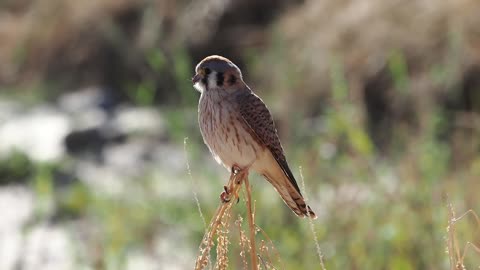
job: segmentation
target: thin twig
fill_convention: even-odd
[[[458,251],[458,247],[456,250],[455,239],[455,215],[454,211],[453,206],[448,200],[448,195],[447,197],[447,205],[449,217],[448,216],[447,237],[447,250],[449,258],[450,266],[450,270],[455,270],[456,268],[455,251],[457,251],[457,256],[459,256]]]
[[[316,249],[318,257],[319,257],[321,268],[322,270],[326,270],[323,259],[323,254],[322,254],[318,240],[314,226],[313,220],[312,218],[308,218],[309,223],[310,225],[310,229],[313,235]],[[302,190],[304,195],[304,199],[306,203],[307,201],[307,196],[303,174],[302,167],[300,166],[299,168],[301,180]]]
[[[450,267],[453,270],[461,269],[465,269],[464,261],[467,251],[471,248],[480,254],[480,249],[474,244],[470,242],[467,242],[464,247],[463,252],[461,252],[455,231],[455,224],[463,218],[468,215],[472,215],[476,221],[478,226],[480,227],[480,219],[476,213],[471,209],[467,211],[458,217],[456,217],[454,209],[452,203],[448,199],[447,195],[447,207],[449,211],[449,216],[447,230],[448,235],[447,242],[447,250],[449,255]]]
[[[247,263],[245,254],[246,252],[245,244],[246,240],[246,236],[244,236],[244,231],[243,233],[242,226],[243,219],[239,214],[236,223],[237,227],[238,225],[239,234],[239,238],[240,244],[239,242],[241,249],[240,256],[242,260],[243,268],[243,270],[247,270],[248,269],[248,265]]]
[[[193,179],[191,171],[190,166],[188,159],[188,153],[186,147],[187,147],[187,143],[188,137],[185,137],[184,140],[184,149],[185,157],[187,168],[187,172],[191,181],[192,185],[192,190],[194,197],[198,210],[199,213],[202,220],[203,221],[205,230],[207,229],[207,225],[206,220],[203,214],[196,190],[195,186],[196,186]]]
[[[254,212],[252,211],[251,194],[251,189],[248,178],[248,175],[245,175],[244,180],[244,182],[247,194],[246,200],[247,206],[248,218],[250,234],[250,248],[251,262],[252,264],[251,269],[256,270],[258,270],[258,265],[256,253],[256,249],[255,234],[256,230],[254,222]]]
[[[207,229],[208,229],[205,217],[204,217],[200,202],[198,198],[198,195],[196,191],[196,184],[193,178],[192,174],[188,157],[187,145],[188,137],[184,137],[184,150],[185,158],[187,169],[187,173],[190,179],[190,180],[192,187],[192,192],[194,196],[194,199],[196,203],[198,211],[204,225],[205,233],[207,233]],[[209,264],[210,262],[210,254],[208,252],[207,260]]]
[[[217,258],[216,263],[214,268],[219,270],[223,270],[227,269],[229,261],[228,256],[228,248],[229,242],[228,238],[231,215],[229,208],[225,213],[221,220],[221,223],[218,230],[217,237],[217,248],[216,246]]]
[[[232,193],[232,198],[227,202],[222,203],[217,209],[215,214],[209,226],[209,229],[204,236],[200,245],[200,249],[201,253],[197,258],[195,266],[195,270],[203,270],[208,263],[207,258],[209,256],[211,247],[213,246],[213,238],[217,233],[218,228],[221,223],[224,216],[231,208],[233,204],[238,198],[238,192],[241,186],[241,181],[238,181],[237,185],[237,176],[243,177],[243,174],[237,175],[231,174],[228,184],[229,189]]]
[[[480,219],[478,215],[477,216],[476,212],[471,209],[470,209],[467,211],[459,217],[457,218],[455,218],[454,222],[456,222],[468,215],[472,215],[475,219],[479,228],[480,228]]]
[[[480,254],[480,248],[476,246],[476,245],[471,242],[467,242],[465,245],[461,259],[462,263],[464,261],[465,257],[466,254],[469,249],[470,248],[471,248],[476,252],[479,254]]]
[[[256,228],[270,244],[272,247],[272,249],[275,254],[277,260],[281,265],[282,266],[281,269],[285,269],[285,265],[281,259],[279,251],[278,251],[270,237],[267,234],[262,228],[257,225],[256,224]],[[271,261],[271,259],[269,256],[269,260]]]

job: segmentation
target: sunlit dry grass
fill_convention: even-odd
[[[228,247],[230,243],[229,236],[231,224],[232,210],[232,206],[239,200],[239,192],[242,185],[248,183],[247,176],[244,172],[237,174],[232,173],[225,189],[229,191],[229,194],[221,193],[229,198],[223,197],[217,210],[213,217],[208,229],[203,238],[200,247],[200,255],[197,257],[195,269],[204,269],[208,264],[208,259],[210,255],[210,251],[214,244],[214,238],[217,237],[217,243],[216,248],[217,256],[215,265],[215,269],[226,269],[229,263],[228,254]],[[256,253],[255,242],[255,227],[250,226],[251,231],[247,246],[244,241],[246,232],[240,231],[240,246],[244,249],[248,247],[249,252],[254,254]],[[251,256],[251,265],[256,267],[251,269],[257,269],[256,255]],[[253,215],[250,211],[249,224],[254,225],[250,222],[253,222]],[[243,252],[242,257],[243,262],[246,262],[244,253]],[[247,187],[247,194],[250,195],[249,190]],[[237,219],[237,224],[242,224]],[[251,199],[247,197],[247,202]]]
[[[216,261],[214,267],[216,269],[227,269],[230,263],[229,256],[229,246],[232,242],[230,236],[232,229],[237,229],[239,234],[238,243],[240,250],[239,254],[235,254],[239,259],[240,263],[244,269],[276,269],[272,260],[275,255],[279,261],[279,256],[272,242],[268,236],[260,227],[255,224],[255,211],[252,205],[251,187],[248,178],[244,171],[237,174],[232,174],[226,187],[230,192],[226,201],[222,192],[222,200],[202,240],[200,247],[200,252],[197,258],[195,268],[197,270],[205,269],[208,265],[211,250],[214,245],[214,238],[216,238]],[[245,188],[243,192],[247,210],[248,230],[247,234],[242,227],[243,218],[240,214],[232,227],[232,208],[239,200],[239,194],[242,184]],[[265,239],[260,240],[259,246],[257,243],[257,232],[261,232]]]
[[[450,266],[450,270],[466,270],[464,263],[465,258],[470,250],[480,257],[480,248],[470,240],[466,242],[462,249],[457,237],[456,232],[456,223],[465,218],[469,216],[473,217],[475,219],[477,227],[477,231],[480,231],[480,219],[476,212],[470,209],[463,214],[457,217],[453,206],[449,201],[447,206],[449,215],[448,219],[447,234],[447,253],[449,258]]]
[[[323,259],[323,255],[321,250],[320,247],[317,235],[315,230],[314,223],[313,219],[309,219],[310,230],[311,230],[313,237],[317,254],[319,259],[321,268],[322,270],[326,270],[325,265]],[[307,193],[305,187],[305,183],[303,175],[302,168],[300,167],[299,169],[300,173],[300,177],[302,189],[305,199],[306,203],[308,200]]]

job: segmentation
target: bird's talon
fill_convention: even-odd
[[[237,175],[239,174],[241,170],[238,166],[234,165],[233,167],[232,165],[231,172],[233,175]]]
[[[224,186],[224,192],[221,193],[220,198],[223,203],[226,203],[230,201],[231,199],[231,192],[227,186]]]
[[[228,203],[231,199],[228,193],[226,192],[222,192],[220,196],[221,201],[224,203]]]

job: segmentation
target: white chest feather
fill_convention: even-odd
[[[204,91],[201,96],[199,103],[199,125],[204,141],[217,162],[229,169],[234,165],[241,167],[247,167],[253,164],[257,157],[257,153],[262,149],[240,122],[243,120],[237,110],[236,106],[225,98],[220,97],[216,91]]]

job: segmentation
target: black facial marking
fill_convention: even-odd
[[[222,86],[224,81],[224,77],[223,73],[219,72],[217,74],[216,83],[217,81],[217,86]]]
[[[208,68],[204,68],[206,69],[204,70],[206,75],[210,74],[211,72],[212,71]]]
[[[203,83],[206,87],[207,86],[208,80],[207,81],[207,76],[206,76],[201,79],[202,85]]]
[[[233,74],[231,75],[230,76],[228,81],[230,85],[231,85],[235,84],[236,80],[236,78]]]

